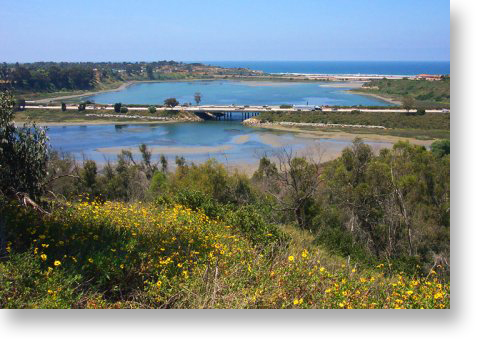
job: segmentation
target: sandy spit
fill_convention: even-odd
[[[249,135],[240,135],[233,138],[233,142],[236,144],[241,144],[245,143],[249,141],[250,137]]]
[[[325,139],[337,139],[353,141],[357,137],[361,138],[365,141],[378,142],[382,142],[395,143],[399,141],[407,141],[414,144],[425,146],[429,146],[434,140],[420,140],[413,138],[399,137],[387,135],[367,134],[355,134],[344,132],[334,132],[328,131],[314,130],[306,131],[299,128],[289,127],[274,125],[268,125],[267,129],[296,133],[299,137],[316,139],[320,138]],[[264,128],[260,126],[256,126],[256,127]]]

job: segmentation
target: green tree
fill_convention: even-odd
[[[124,106],[123,105],[120,109],[120,112],[123,113],[128,113],[128,107]]]
[[[404,109],[408,112],[412,109],[415,104],[415,99],[411,96],[404,96],[402,99],[402,105]]]
[[[16,101],[15,105],[15,109],[20,111],[24,111],[25,110],[26,102],[24,98],[18,98]]]
[[[81,171],[80,180],[82,186],[80,192],[89,194],[92,198],[96,196],[99,192],[98,193],[97,176],[97,166],[95,161],[91,160],[86,160]]]
[[[152,114],[156,113],[156,107],[154,106],[149,106],[148,110],[150,114]]]
[[[196,92],[194,96],[194,99],[197,105],[198,106],[201,101],[202,97],[201,93],[200,92]]]
[[[432,143],[430,147],[431,147],[431,149],[432,153],[438,157],[442,157],[450,154],[450,140],[446,139],[442,140],[438,140]]]
[[[291,151],[284,150],[277,155],[278,168],[267,159],[263,159],[260,163],[259,170],[254,174],[255,180],[263,179],[264,190],[271,196],[275,198],[279,209],[291,219],[295,220],[300,228],[310,229],[313,214],[309,212],[314,203],[314,197],[319,188],[320,178],[320,167],[318,163],[308,161],[303,157],[295,157]]]
[[[164,173],[166,173],[168,170],[168,161],[166,157],[162,154],[160,158],[161,165],[162,171]]]
[[[176,98],[169,98],[164,100],[164,105],[168,107],[174,107],[179,105],[179,103]]]
[[[146,67],[146,71],[148,79],[152,80],[153,78],[154,80],[153,67],[151,65],[147,65]]]
[[[45,188],[43,181],[47,174],[48,148],[48,139],[44,129],[39,128],[34,124],[30,126],[17,127],[13,121],[15,115],[14,110],[15,102],[9,92],[0,92],[0,194],[8,198],[17,198],[21,196],[30,197],[34,199],[39,199]]]
[[[63,102],[61,104],[61,109],[64,113],[67,109],[66,104]]]
[[[115,103],[114,106],[114,112],[116,113],[120,113],[122,105],[121,103]]]

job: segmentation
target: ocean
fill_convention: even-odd
[[[450,61],[197,61],[205,64],[214,65],[222,67],[241,67],[263,71],[267,73],[297,73],[320,74],[370,74],[393,75],[439,74],[450,74]]]

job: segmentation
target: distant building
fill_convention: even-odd
[[[423,74],[422,74],[420,74],[416,76],[416,79],[421,80],[426,80],[433,81],[440,80],[442,79],[442,75]]]

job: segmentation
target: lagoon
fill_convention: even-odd
[[[227,165],[256,166],[260,158],[265,155],[270,156],[285,149],[301,154],[322,153],[323,160],[329,160],[339,155],[342,149],[350,145],[352,140],[337,138],[319,138],[301,134],[248,127],[237,121],[207,121],[204,122],[152,124],[98,125],[74,126],[53,126],[48,129],[48,135],[53,148],[58,151],[72,154],[77,160],[88,159],[94,160],[101,164],[107,161],[114,161],[122,149],[132,150],[135,155],[140,144],[145,143],[153,152],[153,158],[158,160],[161,154],[165,155],[173,165],[176,156],[183,156],[189,161],[198,163],[213,158]],[[376,149],[392,146],[389,142],[366,142]]]
[[[348,83],[339,88],[339,82],[297,82],[275,81],[250,81],[216,80],[198,81],[172,81],[139,83],[133,84],[121,90],[101,93],[83,98],[97,103],[112,104],[119,102],[126,104],[162,104],[166,98],[174,97],[181,103],[195,103],[194,94],[199,91],[202,96],[201,105],[279,105],[283,104],[298,105],[336,105],[343,106],[362,105],[389,106],[389,103],[376,98],[349,93],[346,91],[355,88],[352,84],[350,88]]]

